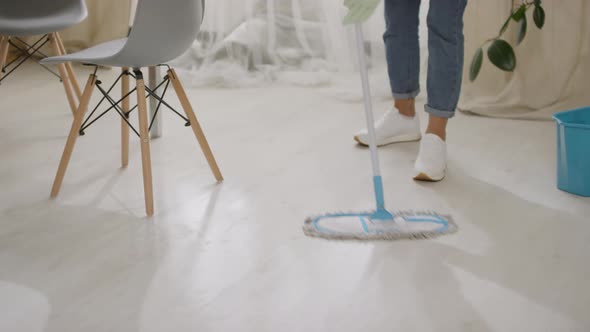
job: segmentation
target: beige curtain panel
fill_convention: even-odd
[[[86,20],[70,28],[60,31],[61,36],[68,52],[74,52],[96,45],[100,43],[127,36],[129,30],[131,5],[132,0],[86,0],[88,11],[88,16]],[[46,54],[52,55],[54,54],[50,46],[46,45],[42,50]],[[30,41],[38,39],[41,36],[33,36],[25,38]],[[15,54],[17,50],[11,50],[11,53]]]
[[[86,0],[88,11],[88,16],[85,21],[75,26],[61,32],[61,36],[68,51],[68,52],[77,51],[104,42],[119,38],[123,38],[127,36],[129,25],[131,4],[131,0]]]
[[[511,0],[470,0],[465,18],[466,56],[466,72],[463,97],[458,108],[464,111],[487,116],[528,119],[550,119],[553,113],[584,106],[590,106],[590,0],[543,0],[547,15],[544,29],[539,31],[530,19],[527,37],[523,43],[515,48],[518,64],[515,72],[509,74],[496,70],[488,60],[475,83],[469,83],[467,74],[471,58],[482,42],[496,35],[500,27],[510,12]],[[515,45],[516,32],[514,29],[507,31],[508,41]]]

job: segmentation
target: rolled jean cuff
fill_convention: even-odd
[[[455,111],[450,111],[437,109],[430,106],[429,105],[425,105],[425,111],[431,115],[436,116],[434,117],[446,118],[448,119],[454,117],[455,113]]]
[[[420,89],[418,89],[414,91],[409,93],[402,93],[392,92],[394,99],[398,100],[411,99],[412,99],[419,95],[420,91]]]

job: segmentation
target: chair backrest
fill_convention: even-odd
[[[128,63],[132,63],[137,67],[143,67],[156,64],[165,63],[176,58],[181,55],[193,44],[202,23],[204,6],[204,0],[139,0],[134,23],[126,44],[116,57],[123,59]]]
[[[66,12],[79,14],[81,20],[86,17],[87,9],[84,0],[0,0],[0,17],[10,18],[13,19],[26,18],[49,17]]]

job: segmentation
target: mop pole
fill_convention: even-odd
[[[356,41],[359,61],[359,68],[363,91],[364,107],[366,115],[367,126],[369,137],[369,145],[372,163],[374,187],[377,209],[377,211],[381,211],[385,210],[383,186],[379,163],[379,158],[376,143],[376,137],[374,125],[374,120],[372,108],[371,94],[368,75],[368,70],[365,57],[364,44],[364,40],[361,23],[357,23],[355,26]]]

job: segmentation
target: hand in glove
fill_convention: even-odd
[[[379,4],[380,0],[345,0],[344,4],[348,9],[348,13],[344,19],[344,24],[352,24],[365,22],[372,15]]]

